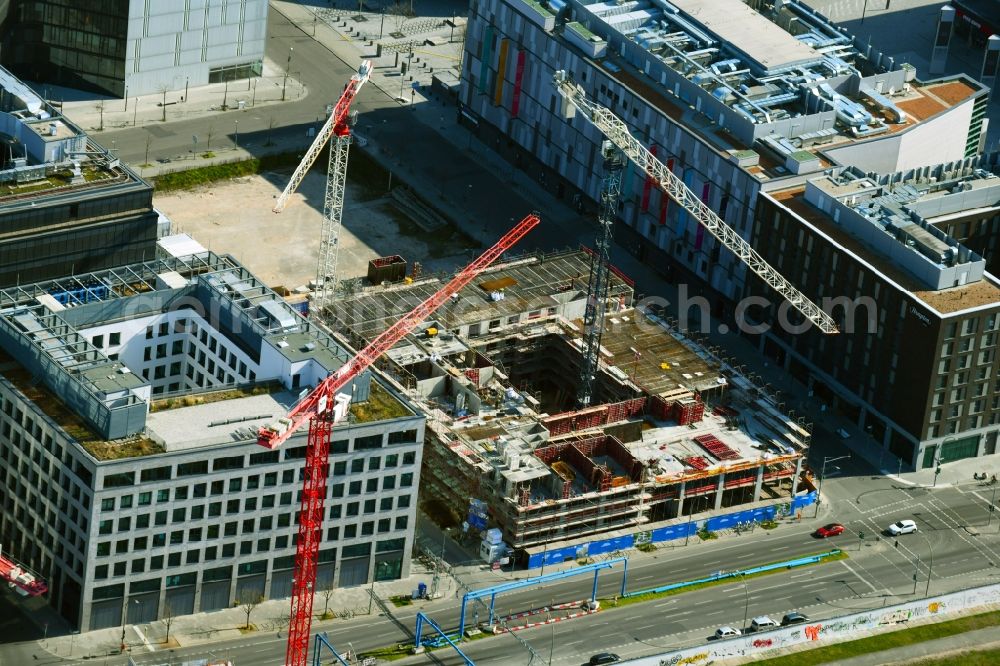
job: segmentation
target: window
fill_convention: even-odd
[[[389,434],[389,444],[414,443],[417,441],[417,429],[410,429],[405,431],[394,432]]]
[[[110,555],[110,542],[100,542],[97,546],[96,552],[98,557],[105,557]]]
[[[211,494],[212,496],[223,494],[224,490],[224,482],[220,480],[218,481],[213,481],[211,484]]]
[[[167,558],[168,566],[172,567],[176,567],[181,565],[181,553],[170,553]],[[172,577],[168,577],[168,579]]]
[[[349,491],[348,491],[350,495],[359,495],[361,492],[361,481],[354,481],[349,484]]]
[[[415,463],[416,452],[412,451],[404,453],[403,458],[403,465],[410,465]]]
[[[359,509],[360,505],[359,502],[349,502],[346,507],[346,515],[350,517],[359,516]]]
[[[393,501],[392,497],[385,497],[380,500],[380,511],[384,511],[391,510],[393,505]]]
[[[137,521],[136,525],[137,529],[149,528],[150,519],[149,514],[141,514],[137,517]]]
[[[133,496],[129,495],[120,497],[120,505],[123,509],[127,508],[131,508],[133,504]]]
[[[131,517],[126,516],[119,519],[118,524],[118,531],[123,532],[131,530]]]
[[[338,476],[342,476],[346,474],[346,461],[335,462],[333,468],[333,475]]]
[[[248,519],[243,521],[242,528],[242,534],[249,534],[254,532],[255,521],[252,519]]]
[[[334,498],[342,498],[344,495],[344,484],[333,484],[331,487],[331,496]]]
[[[147,549],[148,545],[148,537],[138,537],[133,540],[133,551],[141,551]]]
[[[400,475],[400,487],[411,487],[413,483],[413,473],[405,473]]]
[[[284,535],[283,536],[279,536],[275,538],[275,549],[282,549],[287,548],[288,542],[288,536]]]
[[[242,469],[244,466],[244,456],[234,456],[232,457],[228,457],[216,458],[213,462],[213,471],[225,470]]]
[[[234,521],[225,523],[224,532],[224,536],[236,536],[238,529],[238,522]]]
[[[99,523],[99,535],[107,535],[112,533],[113,529],[113,520],[104,520]]]
[[[116,541],[115,548],[115,553],[118,554],[127,553],[129,544],[128,540],[120,540]]]
[[[227,501],[226,512],[228,514],[232,514],[240,512],[240,501],[237,499]]]
[[[279,503],[283,506],[292,505],[292,492],[285,492],[281,493]]]
[[[221,502],[214,502],[209,504],[209,517],[216,517],[221,516],[222,510],[222,506]]]
[[[196,484],[193,488],[193,498],[202,498],[206,497],[206,484],[202,483],[200,484]]]
[[[115,508],[115,498],[104,498],[101,502],[101,511],[113,511]]]
[[[348,539],[351,538],[355,538],[357,535],[357,526],[353,524],[344,526],[344,537]]]
[[[277,524],[278,528],[287,527],[290,525],[290,514],[287,513],[283,514],[279,514]]]
[[[262,508],[273,508],[275,504],[275,495],[267,495],[262,498]]]
[[[259,526],[260,530],[268,530],[272,529],[273,523],[273,518],[270,516],[266,516],[260,518]]]
[[[183,522],[186,518],[186,509],[182,507],[173,510],[172,515],[172,522],[174,523]]]
[[[373,435],[355,438],[354,443],[354,451],[376,449],[382,447],[383,439],[383,434],[376,434],[378,435]]]
[[[162,489],[157,491],[156,496],[157,503],[168,502],[170,498],[170,493],[169,489]]]
[[[396,476],[387,476],[383,478],[383,490],[391,490],[395,489],[396,483]]]
[[[247,490],[255,490],[259,488],[260,477],[258,474],[253,476],[247,477]]]
[[[124,576],[126,573],[127,564],[125,561],[121,561],[114,564],[114,576]]]
[[[391,528],[391,520],[388,518],[378,520],[378,532],[380,534],[389,532]]]
[[[370,536],[374,534],[374,521],[367,521],[362,524],[362,528],[361,532],[362,536]]]
[[[376,501],[373,499],[364,501],[364,514],[370,514],[375,512],[376,505]]]
[[[235,556],[235,544],[224,544],[222,548],[222,557],[224,558],[231,557]]]
[[[197,505],[192,507],[191,508],[191,519],[195,520],[204,519],[204,505]]]
[[[176,473],[178,477],[197,475],[203,475],[208,473],[208,462],[203,460],[204,461],[198,461],[178,464]],[[203,483],[201,488],[204,488]]]
[[[209,547],[205,549],[205,555],[204,557],[205,561],[213,561],[217,559],[217,547],[213,546],[214,547]]]
[[[385,468],[393,468],[397,466],[399,458],[398,454],[386,455],[384,460],[385,464]]]
[[[103,580],[107,578],[109,569],[108,565],[100,565],[95,568],[94,573],[95,579],[99,580]]]
[[[277,485],[277,472],[272,472],[265,474],[264,479],[264,487],[272,487]]]
[[[167,524],[168,515],[168,511],[159,511],[155,513],[154,522],[156,526],[162,526]]]
[[[206,539],[215,539],[219,537],[220,528],[218,524],[213,525],[209,525],[206,530]]]
[[[257,501],[256,497],[247,497],[244,502],[244,511],[248,511],[247,512],[256,510],[257,506]]]
[[[162,547],[166,545],[166,533],[158,533],[153,535],[153,539],[152,544],[154,548],[158,547]]]
[[[294,470],[284,470],[282,473],[282,484],[290,484],[294,482]]]
[[[404,530],[407,528],[408,520],[408,516],[400,516],[395,519],[395,530]]]
[[[366,480],[366,492],[377,492],[378,488],[378,478],[371,478]]]
[[[352,464],[351,473],[360,473],[364,471],[364,459],[359,459],[352,460]]]
[[[240,492],[242,489],[242,478],[234,478],[229,480],[229,492],[232,493]]]
[[[371,457],[368,462],[368,471],[375,471],[380,469],[381,459],[378,457]]]
[[[116,346],[121,344],[121,332],[111,332],[109,335],[109,346]]]

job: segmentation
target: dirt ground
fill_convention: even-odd
[[[322,173],[310,172],[279,215],[270,210],[291,173],[271,173],[235,179],[189,190],[155,195],[153,205],[172,220],[174,233],[188,233],[207,248],[220,254],[231,254],[267,285],[294,289],[315,277],[322,213],[325,177]],[[420,261],[425,272],[454,269],[470,258],[473,247],[466,239],[453,237],[450,230],[428,236],[394,206],[388,196],[373,198],[360,187],[348,181],[341,234],[338,273],[341,279],[366,276],[368,263],[373,258],[398,254],[409,262]]]

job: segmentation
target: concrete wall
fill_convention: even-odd
[[[992,585],[919,600],[899,605],[772,630],[653,656],[621,662],[634,666],[706,665],[723,659],[766,659],[779,649],[808,644],[818,647],[826,643],[861,638],[872,631],[902,625],[916,620],[934,618],[949,619],[966,611],[979,610],[1000,602],[1000,585]]]

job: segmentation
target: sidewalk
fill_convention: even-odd
[[[955,635],[873,653],[849,659],[827,662],[826,666],[880,666],[884,664],[918,664],[932,658],[955,656],[963,652],[974,650],[978,651],[1000,648],[1000,627],[990,627]]]

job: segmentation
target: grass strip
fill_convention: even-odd
[[[162,174],[152,179],[156,192],[163,192],[187,189],[222,180],[257,174],[263,171],[297,166],[301,158],[298,153],[283,153],[229,163],[199,167]]]
[[[764,660],[755,661],[755,666],[811,666],[894,649],[984,628],[1000,625],[1000,611],[988,612],[941,622],[930,623],[853,641],[825,645],[813,649]],[[988,664],[997,664],[996,660],[988,660],[977,663]],[[968,660],[954,663],[969,664],[976,663]]]
[[[644,602],[721,585],[726,585],[740,582],[744,578],[748,580],[773,574],[786,572],[787,568],[777,568],[758,572],[744,576],[731,576],[718,579],[675,588],[661,592],[643,594],[626,597],[606,598],[602,601],[612,601],[610,608],[626,606],[631,604]],[[796,570],[819,565],[848,558],[848,554],[844,551],[825,557],[817,562],[794,567]],[[782,560],[758,566],[767,566],[771,564],[778,564],[788,560]],[[804,555],[799,559],[810,557],[810,555]],[[820,553],[811,556],[822,555]]]

